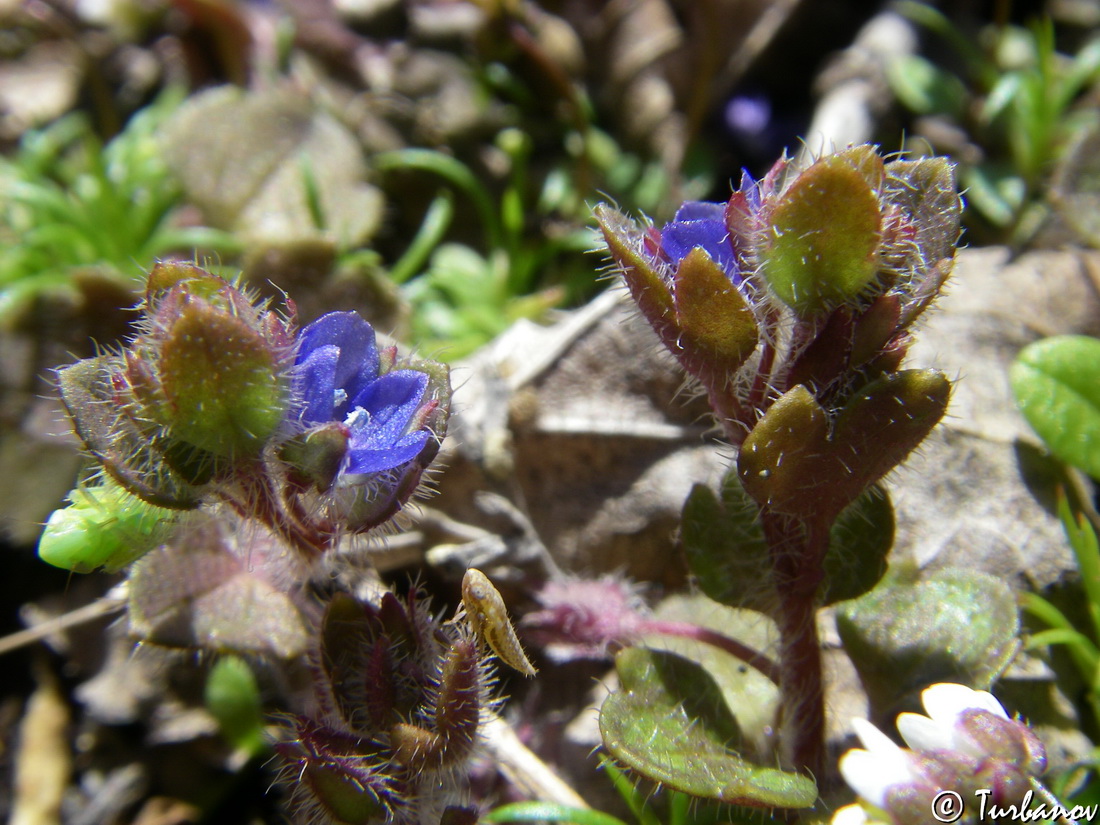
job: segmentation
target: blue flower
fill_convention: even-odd
[[[396,370],[380,374],[380,358],[373,327],[353,312],[331,312],[300,330],[295,372],[296,392],[302,403],[301,422],[306,428],[338,421],[348,428],[348,448],[340,473],[351,475],[378,473],[398,467],[416,458],[425,446],[432,433],[415,421],[428,385],[428,375],[416,370]]]
[[[680,206],[671,222],[665,224],[660,233],[660,253],[675,269],[694,248],[702,248],[734,283],[740,283],[743,278],[739,261],[743,240],[730,226],[743,218],[742,213],[751,214],[759,212],[762,206],[759,186],[748,172],[743,171],[740,189],[736,190],[728,203],[689,201]]]
[[[689,201],[680,206],[672,222],[666,223],[661,232],[661,250],[675,269],[693,248],[701,248],[732,278],[739,274],[735,251],[730,241],[730,233],[725,220],[726,204],[697,201]]]

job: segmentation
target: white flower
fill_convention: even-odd
[[[829,825],[887,825],[887,823],[881,821],[870,817],[861,805],[857,804],[851,804],[838,809],[834,814]]]
[[[907,712],[898,716],[897,727],[910,749],[901,748],[868,721],[855,719],[851,724],[864,748],[852,749],[840,758],[839,769],[848,785],[859,795],[859,804],[837,810],[830,825],[885,825],[878,819],[884,816],[894,823],[926,824],[929,807],[934,805],[941,789],[970,789],[976,780],[992,785],[1006,802],[1016,804],[1046,767],[1046,758],[1044,745],[1022,721],[1012,719],[992,694],[957,684],[942,683],[930,686],[921,695],[927,716]]]
[[[885,807],[887,791],[896,786],[910,784],[921,778],[912,761],[910,755],[869,722],[861,719],[852,719],[852,725],[865,749],[852,749],[842,756],[839,763],[840,772],[847,783],[860,797],[879,808]]]
[[[959,723],[967,710],[985,711],[1008,721],[1009,716],[999,702],[988,692],[974,690],[961,684],[941,683],[930,686],[922,692],[922,703],[928,715],[924,716],[913,713],[902,713],[897,720],[897,728],[905,741],[912,749],[920,751],[947,750],[959,752],[978,758],[986,756],[985,750]]]

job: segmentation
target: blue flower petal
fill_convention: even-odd
[[[379,358],[374,329],[355,312],[333,312],[322,316],[304,328],[299,335],[299,350],[298,360],[301,364],[317,348],[330,345],[338,347],[340,353],[334,376],[335,386],[346,389],[351,396],[378,377]]]
[[[310,426],[336,421],[348,424],[350,433],[343,475],[352,476],[383,472],[408,463],[420,454],[431,435],[428,429],[421,427],[410,432],[413,420],[423,402],[429,381],[425,373],[414,370],[399,370],[379,376],[379,355],[373,328],[353,312],[333,312],[304,327],[299,336],[295,387],[302,404],[301,421]]]
[[[350,404],[354,411],[349,419],[351,428],[347,474],[360,474],[390,469],[414,458],[420,453],[429,436],[428,431],[423,429],[408,433],[410,421],[419,408],[429,381],[426,374],[411,370],[398,370],[382,376],[359,393]]]
[[[726,205],[722,203],[699,201],[687,201],[680,206],[675,215],[674,222],[698,221],[703,220],[724,222]]]
[[[677,221],[666,224],[661,233],[661,247],[675,267],[693,248],[701,248],[733,279],[739,271],[734,250],[730,241],[730,234],[724,219],[724,204],[707,204],[721,210],[722,218],[718,220],[708,219]],[[684,208],[691,204],[687,204],[679,211],[684,213]]]
[[[340,348],[333,345],[325,345],[312,350],[296,368],[296,391],[303,404],[302,421],[306,423],[323,423],[333,420],[335,416],[335,392],[337,387],[335,378],[337,367],[341,354]]]
[[[348,464],[344,472],[350,475],[379,472],[397,467],[413,459],[420,454],[429,437],[428,430],[419,430],[405,436],[390,446],[382,448],[363,447],[349,450]]]
[[[409,421],[420,405],[429,380],[425,373],[412,370],[399,370],[384,375],[360,392],[351,402],[352,409],[363,408],[371,417],[370,434],[375,443],[395,442],[405,431]]]
[[[759,185],[758,183],[746,169],[742,169],[741,185],[738,190],[743,193],[751,209],[758,210],[762,207],[762,202]]]

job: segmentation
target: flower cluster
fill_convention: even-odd
[[[177,511],[195,510],[215,501],[226,502],[240,517],[260,522],[309,559],[325,552],[344,534],[366,532],[389,522],[415,493],[446,432],[450,392],[447,367],[430,361],[399,358],[395,347],[379,348],[373,328],[353,312],[331,312],[295,333],[293,319],[273,311],[227,280],[188,263],[157,263],[149,276],[140,330],[122,351],[84,360],[58,371],[61,394],[80,437],[122,493],[92,497],[122,512],[136,511],[125,496]],[[89,559],[72,554],[69,543],[56,543],[46,531],[47,560],[78,570],[124,558],[106,546]],[[107,512],[95,514],[96,523],[133,522]],[[68,522],[53,518],[56,533]],[[72,498],[84,506],[88,495]]]
[[[871,146],[861,146],[823,157],[798,172],[783,158],[758,182],[746,173],[727,203],[687,202],[664,227],[643,229],[606,205],[595,211],[609,251],[641,313],[684,369],[702,385],[730,444],[740,447],[739,472],[746,491],[761,505],[788,516],[829,523],[868,486],[894,467],[923,439],[945,411],[951,386],[944,375],[930,370],[899,369],[911,341],[909,327],[938,294],[951,269],[961,216],[952,166],[944,158],[885,162]]]
[[[832,825],[856,825],[860,823],[887,825],[915,825],[928,822],[945,800],[952,805],[959,805],[957,821],[973,821],[983,800],[999,807],[1018,805],[1033,793],[1033,780],[1046,769],[1046,754],[1042,743],[1026,725],[1010,718],[998,701],[989,693],[957,684],[943,683],[930,686],[921,694],[927,716],[905,712],[898,717],[897,728],[910,749],[901,748],[869,722],[857,718],[852,724],[864,748],[849,751],[840,759],[840,772],[862,801],[845,807],[835,813]],[[957,793],[944,797],[944,791]]]
[[[716,409],[737,418],[744,429],[751,426],[767,393],[779,394],[798,383],[812,385],[819,398],[846,391],[854,370],[873,375],[896,370],[909,342],[908,327],[937,294],[950,270],[959,229],[960,205],[950,164],[942,158],[884,163],[872,147],[862,146],[822,158],[797,174],[783,158],[758,182],[746,173],[727,203],[688,202],[682,205],[671,222],[644,230],[606,205],[595,210],[609,250],[642,313],[687,371],[703,383]]]

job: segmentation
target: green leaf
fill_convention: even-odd
[[[964,168],[962,174],[962,183],[967,193],[967,203],[978,210],[984,218],[998,228],[1005,228],[1012,224],[1018,211],[1022,207],[1026,192],[1026,184],[1022,177],[1012,168],[992,163],[986,163]]]
[[[876,277],[881,233],[881,208],[879,200],[883,169],[881,160],[871,147],[857,147],[822,159],[803,171],[780,197],[771,215],[771,230],[759,251],[762,274],[779,299],[802,315],[817,314],[857,298]]]
[[[702,592],[712,599],[728,606],[747,608],[772,616],[776,603],[774,588],[770,586],[771,556],[760,525],[758,505],[744,490],[735,472],[731,471],[724,477],[720,500],[706,485],[695,485],[685,504],[681,526],[681,540],[689,566]],[[884,488],[874,484],[841,513],[831,530],[829,548],[824,561],[823,605],[857,597],[874,587],[886,572],[886,558],[893,543],[895,525],[892,505]]]
[[[540,801],[529,801],[507,804],[496,808],[481,817],[482,821],[493,823],[522,822],[553,822],[576,823],[576,825],[627,825],[621,819],[589,808],[578,808],[557,803]]]
[[[1073,513],[1068,497],[1060,494],[1058,504],[1058,514],[1076,559],[1080,578],[1088,603],[1088,608],[1095,638],[1100,638],[1100,545],[1092,522],[1082,513]]]
[[[235,748],[253,756],[266,751],[267,745],[264,734],[262,703],[259,688],[252,670],[245,660],[235,656],[227,656],[218,660],[208,675],[204,691],[204,700],[207,709],[216,720],[223,736]]]
[[[887,68],[887,80],[896,97],[910,110],[918,114],[943,114],[957,119],[964,115],[967,101],[967,92],[963,83],[954,75],[940,68],[925,58],[915,55],[907,55],[890,62]]]
[[[980,121],[986,125],[990,124],[1011,105],[1019,96],[1023,87],[1023,75],[1019,72],[1010,72],[1001,76],[988,95],[979,113]]]
[[[600,725],[605,746],[614,757],[642,775],[694,796],[754,807],[811,807],[817,799],[817,787],[810,777],[753,764],[733,750],[740,744],[740,731],[713,678],[701,666],[672,653],[630,647],[619,654],[616,663],[622,688],[606,698],[601,710]]]
[[[887,491],[879,485],[872,485],[854,502],[842,512],[831,529],[829,547],[824,563],[823,606],[858,597],[869,591],[881,580],[887,569],[887,556],[893,544],[895,527],[894,512]]]
[[[1010,381],[1018,406],[1030,425],[1059,459],[1100,480],[1100,340],[1084,336],[1058,336],[1035,342],[1022,350],[1010,370]]]
[[[173,470],[157,442],[140,422],[127,413],[127,405],[121,403],[116,387],[122,380],[121,358],[115,356],[101,356],[79,361],[58,371],[58,382],[62,398],[76,431],[86,446],[116,480],[135,495],[155,505],[183,510],[198,507],[204,492],[202,487],[193,485]]]
[[[1006,582],[991,575],[968,570],[946,570],[915,581],[888,580],[859,599],[843,603],[837,608],[837,626],[843,643],[858,672],[872,705],[872,718],[883,718],[896,710],[899,704],[926,686],[936,682],[957,682],[986,689],[1008,664],[1017,651],[1019,625],[1015,595]]]
[[[649,795],[641,785],[630,777],[625,770],[619,768],[612,759],[603,754],[599,754],[600,768],[604,770],[614,787],[628,807],[639,825],[660,825],[660,821],[649,802]]]
[[[219,456],[257,455],[283,420],[286,407],[286,382],[278,371],[279,354],[259,331],[253,329],[244,321],[200,299],[187,303],[158,350],[160,377],[168,403],[163,414],[171,439],[183,441]]]
[[[951,388],[944,374],[931,370],[909,370],[886,375],[865,385],[843,406],[833,423],[805,386],[798,385],[777,400],[747,437],[738,456],[738,473],[745,488],[754,499],[776,512],[828,524],[866,488],[900,463],[928,434],[945,412]]]
[[[373,168],[378,171],[415,170],[433,173],[445,179],[469,197],[484,226],[488,248],[494,250],[500,248],[503,238],[503,231],[489,191],[475,173],[467,166],[456,158],[434,150],[419,148],[409,148],[378,153],[372,157]]]
[[[768,585],[771,566],[769,548],[763,534],[759,518],[759,506],[745,491],[735,471],[731,470],[723,479],[721,499],[706,485],[695,485],[684,506],[680,536],[689,566],[704,594],[715,601],[734,607],[744,607],[769,614],[775,603],[774,590]]]

